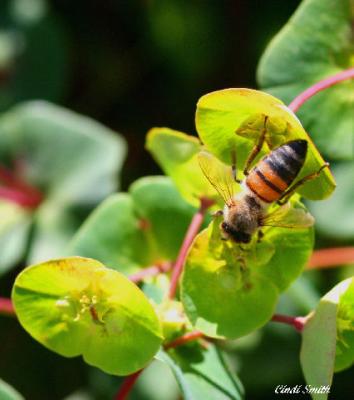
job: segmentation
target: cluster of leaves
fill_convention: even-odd
[[[17,106],[0,116],[0,180],[2,184],[0,207],[0,245],[2,256],[0,262],[0,275],[12,268],[25,257],[29,264],[61,255],[64,248],[85,217],[98,202],[117,189],[118,184],[116,175],[125,157],[126,147],[121,137],[107,128],[92,120],[48,103],[31,101]]]
[[[262,89],[288,103],[304,90],[322,79],[342,71],[353,66],[354,43],[352,34],[353,14],[353,5],[351,0],[305,0],[287,24],[273,39],[260,60],[257,75],[259,84]],[[352,95],[354,88],[354,80],[349,80],[329,88],[313,97],[299,110],[298,115],[321,152],[331,164],[331,168],[339,187],[329,201],[312,203],[308,205],[316,220],[316,229],[324,236],[338,240],[352,240],[354,236],[354,219],[351,188],[354,177],[354,140]]]
[[[86,362],[114,375],[128,375],[143,369],[154,357],[169,366],[186,399],[212,398],[239,399],[243,397],[242,385],[230,372],[221,351],[213,341],[204,347],[200,342],[171,349],[174,339],[197,329],[208,339],[235,339],[253,332],[263,326],[271,319],[280,296],[300,275],[313,250],[313,229],[265,228],[263,240],[254,239],[244,248],[220,239],[219,218],[206,217],[204,229],[195,237],[185,260],[177,298],[171,298],[171,283],[167,274],[144,278],[138,285],[132,282],[134,276],[149,267],[164,271],[173,265],[179,253],[188,225],[205,199],[213,202],[212,211],[223,205],[198,165],[198,153],[205,148],[214,156],[214,162],[230,166],[232,148],[237,150],[237,163],[241,170],[267,119],[266,140],[259,157],[289,140],[306,139],[309,143],[307,158],[299,179],[318,169],[324,161],[299,121],[281,100],[263,92],[247,89],[229,89],[206,94],[197,104],[196,125],[199,138],[166,128],[154,128],[147,135],[146,146],[167,176],[142,178],[132,184],[127,193],[112,194],[95,209],[68,243],[80,220],[72,217],[78,208],[86,209],[114,190],[113,174],[120,166],[125,146],[102,126],[47,104],[29,103],[11,110],[0,119],[2,158],[7,165],[19,161],[24,165],[24,180],[40,190],[44,196],[34,209],[15,206],[14,219],[21,217],[23,221],[9,222],[11,230],[7,240],[15,247],[29,249],[27,258],[36,263],[20,273],[15,281],[12,298],[20,324],[41,344],[66,357],[82,356]],[[304,319],[301,361],[306,381],[314,386],[331,385],[333,372],[349,367],[354,361],[354,281],[350,278],[342,282],[321,299],[316,309]],[[277,71],[278,59],[291,32],[289,28],[269,47],[259,67],[260,84],[270,91],[299,77],[285,77]],[[299,195],[311,200],[320,200],[330,196],[336,184],[331,174],[326,168],[316,180],[306,183],[291,202],[289,208],[304,208]],[[327,19],[313,18],[312,13],[322,10],[319,0],[306,0],[292,21],[290,27],[304,14],[311,30],[314,24],[327,23]],[[347,22],[347,0],[341,0],[340,10],[328,19],[340,27]],[[327,42],[311,33],[312,45],[293,39],[302,48],[317,48],[316,39]],[[26,247],[29,223],[34,224],[34,233]],[[300,88],[291,86],[287,95],[294,98]],[[20,259],[9,259],[2,269],[8,269]],[[37,263],[43,259],[57,256],[66,258]],[[319,73],[309,78],[309,83],[323,76]],[[284,75],[292,72],[282,64]],[[11,234],[20,225],[20,233]],[[283,62],[292,63],[290,55]],[[339,94],[332,94],[335,102]]]
[[[197,211],[196,205],[206,199],[215,201],[214,209],[222,205],[216,193],[202,173],[196,157],[204,146],[221,162],[229,163],[230,148],[237,148],[238,162],[242,165],[264,126],[259,123],[264,115],[268,116],[265,153],[274,147],[295,138],[308,138],[306,133],[299,122],[281,101],[264,93],[246,89],[235,89],[215,92],[201,98],[197,107],[197,129],[204,145],[197,138],[165,128],[156,128],[148,133],[146,146],[169,177],[145,177],[134,183],[127,193],[114,194],[104,201],[90,216],[77,233],[66,250],[67,258],[42,263],[27,268],[17,277],[13,291],[13,301],[20,322],[33,337],[50,349],[68,357],[82,355],[86,362],[112,374],[127,375],[144,368],[154,357],[170,366],[185,394],[191,392],[199,395],[207,382],[213,392],[220,390],[198,368],[209,370],[211,356],[222,372],[226,366],[212,344],[205,351],[199,344],[187,349],[159,350],[161,344],[166,345],[179,336],[194,329],[201,331],[206,337],[232,339],[252,333],[271,319],[280,295],[300,274],[312,251],[313,243],[313,228],[291,229],[269,227],[264,230],[264,238],[260,242],[255,238],[244,250],[232,243],[221,240],[219,222],[216,217],[195,238],[186,259],[180,285],[180,302],[167,297],[170,283],[166,276],[148,278],[142,285],[143,293],[129,279],[130,275],[150,266],[162,267],[173,263],[176,258],[189,222]],[[303,195],[309,198],[325,198],[334,190],[334,182],[329,170],[324,170],[319,178],[302,189]],[[311,142],[303,174],[316,169],[325,162]],[[236,381],[226,380],[228,398],[240,398],[242,391]],[[197,366],[191,383],[187,377],[195,362]],[[302,206],[297,197],[291,204],[290,208]],[[197,362],[192,360],[190,352],[198,352]],[[351,359],[343,346],[345,358]],[[311,328],[304,338],[311,337]]]

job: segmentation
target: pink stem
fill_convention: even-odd
[[[0,197],[24,207],[35,209],[41,202],[43,198],[42,193],[36,188],[30,185],[23,181],[12,171],[1,165],[0,166]]]
[[[176,347],[184,344],[204,337],[204,335],[202,332],[198,331],[195,331],[187,333],[186,334],[166,344],[164,347],[167,350],[171,348],[175,348]]]
[[[15,188],[0,186],[0,197],[9,201],[17,204],[21,206],[34,209],[41,203],[42,199],[42,195],[36,193],[22,190]]]
[[[125,379],[116,396],[115,395],[115,400],[123,400],[127,399],[129,394],[135,383],[138,378],[143,371],[143,369],[129,376]]]
[[[169,271],[171,269],[172,265],[169,261],[165,263],[160,264],[162,265],[157,265],[145,268],[138,272],[134,274],[128,276],[128,277],[132,282],[137,283],[143,280],[148,277],[152,277],[160,274],[161,273],[165,273]]]
[[[0,297],[0,314],[15,316],[15,310],[14,308],[11,300],[7,298],[4,298]]]
[[[354,264],[354,247],[340,247],[336,248],[321,249],[316,251],[312,254],[307,269],[323,268],[327,268],[335,266],[339,266],[345,264]]]
[[[278,314],[274,314],[271,320],[271,321],[276,322],[284,323],[293,326],[297,331],[301,332],[303,329],[305,325],[306,321],[306,317],[296,317]]]
[[[200,207],[198,211],[194,216],[191,222],[186,234],[178,255],[177,259],[173,268],[170,286],[169,293],[169,298],[172,299],[174,298],[177,288],[180,276],[182,272],[186,257],[189,249],[203,222],[205,214],[207,210],[213,203],[210,199],[201,199]]]
[[[304,91],[300,94],[289,104],[288,108],[295,112],[309,99],[317,93],[327,88],[345,80],[354,78],[354,68],[350,68],[341,72],[324,79],[318,82]]]

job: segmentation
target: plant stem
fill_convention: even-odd
[[[193,331],[188,333],[168,343],[164,346],[165,350],[171,349],[184,344],[204,337],[204,335],[202,332],[198,331]]]
[[[148,277],[152,277],[160,274],[161,273],[165,273],[169,271],[172,267],[172,263],[170,262],[166,262],[159,265],[155,265],[150,267],[145,268],[138,272],[129,276],[128,278],[134,283],[138,283]]]
[[[172,272],[171,282],[169,292],[169,298],[172,299],[174,298],[177,288],[180,276],[182,272],[186,257],[189,249],[203,222],[205,214],[207,210],[213,203],[210,199],[200,199],[200,207],[198,211],[194,216],[192,220],[188,229],[181,247]]]
[[[129,394],[135,383],[138,378],[143,371],[143,369],[142,369],[129,376],[125,379],[116,396],[115,395],[115,400],[125,400]]]
[[[318,250],[313,253],[310,259],[307,269],[326,268],[334,267],[335,266],[339,266],[343,264],[354,264],[354,247],[339,247],[337,248],[331,248]]]
[[[22,191],[16,188],[4,187],[0,187],[0,197],[14,203],[24,207],[33,209],[37,208],[41,201],[43,197],[33,193],[29,193],[29,191],[25,192],[23,189]]]
[[[7,298],[4,298],[0,297],[0,314],[12,316],[16,316],[15,311],[11,300]]]
[[[300,94],[289,104],[288,108],[295,112],[308,100],[317,93],[329,87],[341,82],[345,80],[352,79],[354,78],[354,68],[351,68],[326,78],[318,82],[304,91]]]
[[[271,320],[271,321],[276,322],[278,322],[290,325],[294,327],[297,331],[301,332],[303,329],[305,325],[306,321],[306,317],[296,317],[279,314],[274,314]]]
[[[0,197],[17,204],[23,207],[33,209],[37,208],[42,201],[43,197],[41,192],[36,188],[28,184],[22,180],[13,172],[1,165],[0,166]]]

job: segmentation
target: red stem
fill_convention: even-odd
[[[204,335],[202,332],[198,331],[194,331],[192,332],[186,333],[186,334],[166,344],[164,347],[167,350],[184,344],[204,337]]]
[[[274,314],[271,320],[271,321],[276,322],[284,323],[293,326],[297,331],[301,332],[303,329],[305,325],[306,321],[306,317],[296,317],[279,314]]]
[[[11,300],[7,298],[4,298],[0,297],[0,314],[13,316],[17,315],[15,314],[15,310],[14,308]]]
[[[128,277],[132,282],[137,283],[143,280],[148,277],[152,277],[160,274],[161,273],[165,273],[169,271],[172,267],[172,265],[169,261],[165,263],[160,264],[162,265],[156,265],[142,269],[143,270],[136,272],[138,273],[133,274]]]
[[[354,247],[339,247],[335,248],[323,249],[315,251],[310,259],[307,269],[328,268],[345,264],[354,264]]]
[[[17,204],[24,207],[34,209],[38,207],[42,200],[42,196],[38,193],[33,192],[28,190],[22,190],[15,188],[0,186],[0,197],[9,201]]]
[[[179,253],[173,268],[170,286],[169,293],[169,298],[172,299],[174,298],[177,288],[180,276],[182,272],[185,260],[189,249],[203,222],[205,214],[207,210],[213,203],[210,199],[200,199],[200,207],[198,211],[194,216],[191,222],[186,234]]]
[[[143,369],[129,376],[125,379],[116,396],[115,395],[115,400],[125,400],[129,394],[135,383],[138,378],[143,371]]]
[[[319,92],[327,88],[345,80],[352,79],[354,78],[354,68],[351,68],[326,78],[318,82],[304,91],[300,94],[289,104],[288,108],[295,112],[300,108],[302,104],[303,104],[313,96]]]
[[[42,193],[36,188],[28,184],[20,179],[15,173],[0,165],[0,197],[17,204],[23,207],[34,209],[38,207],[41,202],[43,198]]]

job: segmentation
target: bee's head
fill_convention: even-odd
[[[226,236],[232,239],[234,242],[239,243],[250,243],[251,239],[251,235],[248,233],[243,232],[239,230],[234,229],[231,225],[224,221],[223,223],[222,221],[221,227]]]

